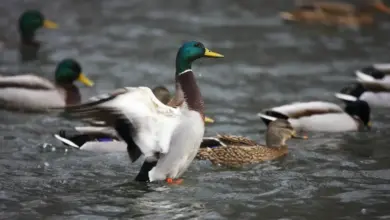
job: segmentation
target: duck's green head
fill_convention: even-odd
[[[49,20],[45,19],[43,15],[40,11],[36,10],[27,10],[20,16],[19,21],[19,30],[22,36],[26,38],[34,35],[37,29],[44,27],[49,29],[53,29],[57,28],[57,24]]]
[[[93,82],[86,77],[82,72],[82,68],[78,62],[72,59],[63,59],[57,66],[55,73],[55,79],[56,83],[61,84],[71,84],[75,81],[77,80],[81,82],[87,86],[93,86]]]
[[[210,51],[209,49],[205,48],[205,46],[200,42],[195,41],[191,41],[183,44],[180,48],[177,54],[176,61],[176,73],[178,74],[188,69],[191,69],[191,66],[192,62],[198,59],[203,57],[216,58],[223,58],[224,56],[218,53]]]

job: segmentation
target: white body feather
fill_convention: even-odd
[[[98,104],[100,106],[114,110],[119,116],[124,117],[134,126],[136,132],[131,136],[147,160],[151,160],[155,158],[155,153],[160,153],[157,164],[149,173],[149,177],[150,181],[163,180],[167,178],[177,178],[186,170],[196,155],[201,143],[204,132],[204,123],[201,116],[198,112],[189,110],[186,105],[176,108],[165,105],[156,98],[151,89],[144,87],[126,87],[127,92],[119,95],[108,101]],[[92,98],[92,100],[100,99],[99,97]],[[108,97],[103,95],[101,98]],[[105,119],[101,118],[102,122]]]
[[[325,109],[331,109],[335,111],[342,112],[343,112],[343,110],[340,106],[333,103],[320,101],[314,101],[310,102],[297,102],[272,108],[271,110],[281,113],[282,113],[288,116],[295,114],[296,112],[300,112],[306,110]]]
[[[371,92],[365,92],[358,98],[365,101],[371,106],[375,107],[390,107],[390,92],[377,92],[379,93]]]
[[[367,84],[376,85],[389,89],[389,92],[376,92],[366,91],[358,98],[365,101],[371,106],[382,107],[390,107],[390,75],[384,75],[386,76],[382,79],[376,79],[369,75],[362,72],[358,70],[357,72],[356,70],[356,77],[357,81],[363,84]],[[379,65],[377,69],[383,70],[381,69],[386,68],[390,67],[390,64],[376,64]],[[389,71],[389,68],[385,70]],[[376,67],[377,68],[375,64],[374,67]]]
[[[37,76],[31,75],[21,75],[19,76],[0,76],[0,85],[4,85],[4,87],[0,87],[0,105],[1,105],[7,108],[16,109],[22,109],[34,111],[40,111],[48,108],[65,106],[65,102],[63,94],[60,94],[59,92],[51,82],[43,78]],[[22,88],[23,85],[34,87],[38,88],[36,89]],[[19,87],[7,86],[9,84],[15,84],[20,85]]]
[[[311,102],[299,102],[281,106],[272,108],[270,110],[281,113],[289,117],[299,114],[299,112],[311,111],[316,110],[326,110],[330,109],[334,112],[330,113],[318,114],[314,114],[307,116],[302,116],[298,118],[289,118],[288,121],[290,122],[294,129],[298,130],[315,131],[332,132],[349,131],[353,131],[358,129],[358,124],[353,118],[343,111],[341,107],[333,103],[320,101],[315,101]],[[259,116],[263,117],[261,113],[259,113]]]
[[[178,124],[181,116],[181,110],[167,106],[162,103],[156,98],[152,92],[152,90],[146,87],[125,87],[129,91],[108,102],[102,103],[102,106],[114,109],[129,120],[135,127],[137,131],[133,137],[134,141],[140,148],[140,149],[146,158],[153,157],[156,152],[162,153],[164,154],[168,152],[169,148],[170,139],[174,130]]]
[[[310,131],[333,132],[350,131],[354,131],[358,130],[358,124],[352,117],[345,113],[329,113],[331,114],[314,115],[307,117],[302,117],[298,119],[290,119],[288,120],[295,129],[299,130]]]

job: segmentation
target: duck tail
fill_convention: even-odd
[[[65,145],[70,146],[75,148],[80,149],[80,146],[75,143],[67,138],[66,137],[65,132],[66,131],[62,130],[57,134],[52,135],[54,136],[54,137]]]
[[[219,138],[213,137],[204,137],[201,143],[200,148],[211,148],[219,146],[226,146]]]
[[[276,117],[273,117],[265,114],[259,113],[258,112],[257,116],[261,117],[262,121],[268,126],[270,122],[271,122],[277,119]]]
[[[356,79],[359,82],[370,82],[375,81],[375,78],[372,76],[376,74],[377,75],[382,73],[376,70],[371,67],[370,71],[366,70],[369,68],[364,68],[360,70],[355,71]],[[377,72],[372,72],[375,71]],[[379,77],[378,75],[377,77]]]
[[[264,123],[268,126],[270,122],[274,121],[279,118],[280,119],[288,120],[288,116],[285,115],[281,113],[274,111],[269,110],[264,113],[266,114],[260,113],[256,114],[262,119]]]
[[[359,99],[354,96],[347,94],[339,93],[335,93],[336,98],[337,98],[343,101],[348,102],[354,102],[358,100]]]

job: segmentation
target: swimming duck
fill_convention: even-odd
[[[19,49],[22,60],[25,61],[36,59],[37,53],[40,47],[40,43],[35,38],[35,34],[38,29],[42,27],[49,29],[53,29],[57,28],[57,24],[45,18],[41,12],[37,10],[26,10],[19,18],[19,30],[20,40],[21,44]]]
[[[298,130],[331,132],[350,131],[355,131],[363,129],[364,127],[371,128],[370,115],[370,106],[364,101],[352,96],[338,93],[337,92],[336,97],[344,101],[347,104],[343,110],[339,105],[333,103],[320,101],[302,102],[297,102],[290,104],[272,108],[265,111],[265,113],[258,113],[258,116],[260,116],[265,124],[270,124],[268,123],[275,120],[278,118],[284,119],[289,121],[294,129]]]
[[[300,21],[310,23],[320,23],[330,25],[363,25],[372,24],[374,20],[371,13],[375,10],[378,10],[385,13],[390,14],[390,8],[385,5],[381,0],[367,0],[370,1],[367,5],[355,6],[355,5],[342,2],[312,1],[295,1],[298,6],[294,11],[288,12],[281,12],[280,15],[282,19],[289,21]]]
[[[187,169],[196,155],[201,143],[204,132],[204,104],[193,72],[191,68],[193,61],[203,57],[222,58],[223,55],[210,51],[200,42],[191,41],[185,43],[179,48],[176,58],[176,93],[174,103],[177,108],[165,105],[158,100],[149,87],[127,87],[119,89],[109,94],[105,94],[97,97],[92,101],[83,104],[64,107],[65,113],[74,118],[90,118],[94,120],[105,122],[109,127],[113,127],[122,139],[126,142],[129,157],[132,162],[136,161],[142,154],[146,157],[136,180],[141,181],[155,181],[164,180],[168,183],[177,184],[183,182],[179,178]]]
[[[264,161],[273,160],[278,158],[287,154],[288,150],[287,146],[285,142],[291,138],[296,138],[307,139],[307,136],[297,136],[295,131],[287,120],[281,119],[277,119],[274,121],[270,122],[265,135],[266,141],[266,145],[260,145],[253,141],[244,137],[227,135],[219,135],[216,137],[208,138],[204,138],[200,149],[196,157],[201,160],[210,160],[213,164],[233,167],[237,167],[243,165],[263,162]]]
[[[377,83],[372,82],[368,84],[367,82],[367,84],[360,82],[356,82],[348,85],[341,89],[339,93],[349,95],[356,97],[358,99],[366,101],[370,106],[375,107],[390,107],[390,89],[385,87],[380,83],[375,84]]]
[[[355,71],[356,79],[357,81],[369,86],[369,84],[379,85],[383,85],[381,86],[390,89],[390,64],[374,64],[369,66],[368,66]]]
[[[64,144],[68,146],[74,147],[81,150],[97,152],[127,152],[127,144],[120,137],[117,133],[114,128],[109,127],[89,126],[79,126],[71,130],[61,130],[53,136]],[[157,86],[151,90],[158,100],[160,100],[163,104],[167,104],[171,99],[171,95],[169,91],[166,87],[162,86]],[[205,123],[213,123],[214,120],[205,116]]]
[[[343,94],[351,95],[359,99],[367,102],[370,106],[377,107],[390,107],[390,64],[375,64],[360,69],[355,72],[357,82],[349,84],[340,90],[340,93]]]
[[[43,112],[47,111],[49,107],[61,107],[67,104],[75,104],[80,102],[80,94],[78,88],[73,83],[76,79],[88,86],[92,86],[93,82],[88,79],[82,72],[82,69],[79,63],[72,59],[63,59],[57,66],[55,73],[55,84],[46,79],[35,75],[30,74],[13,76],[0,76],[0,108],[11,110],[16,110],[28,112]]]

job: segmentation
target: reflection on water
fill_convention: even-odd
[[[390,24],[387,16],[380,16],[381,23],[362,29],[320,27],[315,25],[286,24],[277,17],[279,11],[289,9],[294,2],[285,0],[267,1],[200,0],[184,1],[127,1],[123,0],[101,1],[92,0],[80,1],[36,1],[6,0],[0,7],[0,35],[1,47],[0,72],[11,75],[20,73],[33,72],[52,79],[56,63],[66,57],[76,58],[81,64],[84,72],[96,82],[95,88],[80,87],[85,98],[123,86],[145,85],[152,87],[162,84],[173,90],[174,59],[179,45],[186,40],[200,40],[208,47],[225,55],[220,62],[202,60],[193,65],[206,103],[206,114],[216,119],[217,123],[207,126],[206,134],[231,133],[248,136],[264,143],[264,125],[255,115],[262,109],[295,101],[322,100],[339,103],[332,95],[351,81],[355,69],[374,62],[388,62]],[[50,135],[55,131],[79,124],[47,115],[26,115],[1,111],[0,166],[0,210],[2,218],[51,219],[109,219],[113,218],[158,219],[186,219],[199,217],[203,219],[359,219],[388,218],[390,166],[388,142],[390,118],[386,110],[375,109],[373,115],[374,128],[371,132],[330,134],[310,133],[308,141],[291,141],[289,155],[280,160],[233,170],[212,166],[206,161],[195,161],[186,174],[184,184],[179,187],[168,187],[162,184],[140,185],[132,181],[140,166],[140,162],[131,165],[126,154],[100,154],[71,150],[67,151]],[[37,38],[42,44],[37,61],[23,63],[19,60],[17,26],[18,15],[27,8],[39,8],[48,17],[59,24],[59,30],[38,30]],[[54,147],[43,148],[43,143],[55,143]]]

